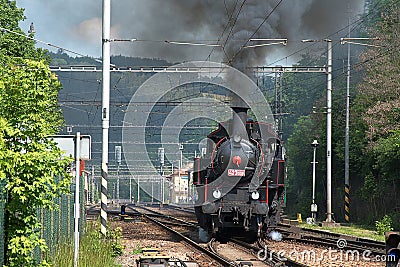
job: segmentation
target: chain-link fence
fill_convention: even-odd
[[[71,186],[71,194],[62,196],[53,200],[57,207],[52,210],[39,209],[37,212],[38,217],[42,225],[40,232],[41,234],[41,238],[44,238],[49,249],[48,251],[48,255],[54,254],[59,245],[73,240],[74,228],[74,204],[75,182]],[[6,194],[4,193],[4,188],[6,184],[6,180],[0,180],[0,266],[3,266],[4,262],[4,252],[5,248],[4,241],[4,209],[6,201]],[[79,225],[80,232],[82,233],[86,226],[85,205],[86,199],[85,194],[84,179],[80,179],[80,199],[81,211]],[[46,258],[47,255],[42,254],[37,247],[33,252],[35,260],[40,261]]]

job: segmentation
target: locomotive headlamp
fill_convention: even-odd
[[[215,199],[219,199],[220,198],[222,194],[220,190],[218,189],[217,189],[213,191],[213,196]]]
[[[240,143],[240,142],[242,139],[240,135],[234,135],[233,140],[234,142],[239,143]]]
[[[253,200],[258,200],[259,198],[259,193],[257,191],[253,191],[255,192],[252,192],[251,197]]]

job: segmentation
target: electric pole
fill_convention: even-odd
[[[108,139],[109,129],[109,116],[110,94],[110,35],[111,13],[111,0],[103,0],[103,7],[102,30],[102,62],[103,67],[102,76],[102,157],[101,174],[102,178],[101,187],[101,233],[106,237],[107,211],[107,187],[108,165],[108,145],[109,137]]]
[[[350,209],[349,205],[350,199],[349,200],[350,195],[349,172],[349,116],[350,94],[350,44],[348,44],[347,51],[347,71],[346,98],[346,108],[345,131],[345,222],[349,224]],[[349,18],[348,25],[348,38],[350,38],[350,20]]]
[[[323,41],[327,43],[327,66],[326,70],[327,78],[327,95],[326,118],[327,122],[326,126],[327,130],[326,137],[326,142],[327,148],[326,152],[327,184],[327,219],[324,221],[327,223],[335,223],[332,219],[332,211],[331,195],[332,197],[331,188],[331,159],[332,155],[331,150],[331,140],[332,124],[331,120],[332,114],[332,58],[332,40],[328,39],[320,40],[316,40],[306,39],[301,41],[304,43],[309,42],[321,42]]]
[[[331,140],[332,124],[331,120],[332,114],[332,107],[331,109],[332,101],[332,96],[331,98],[332,90],[332,40],[326,39],[328,52],[327,73],[327,131],[327,216],[326,223],[333,223],[332,217],[331,196],[331,153]]]
[[[347,69],[346,100],[346,108],[345,145],[345,220],[348,224],[350,217],[350,206],[349,208],[350,201],[349,164],[349,127],[350,93],[350,73],[351,69],[350,60],[350,45],[353,44],[365,46],[376,47],[380,47],[378,46],[364,43],[356,42],[354,41],[367,41],[376,40],[380,39],[375,37],[369,38],[362,37],[360,38],[350,38],[350,28],[349,26],[348,38],[341,38],[341,45],[348,43],[347,56]],[[350,26],[350,20],[349,23]]]

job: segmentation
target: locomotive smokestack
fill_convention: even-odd
[[[232,102],[231,103],[231,107],[233,111],[233,118],[231,128],[231,137],[240,136],[242,140],[243,138],[247,139],[246,125],[247,117],[247,111],[249,108],[248,106],[243,100],[236,96],[233,96]]]

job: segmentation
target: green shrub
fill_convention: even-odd
[[[122,228],[120,227],[118,227],[113,230],[111,230],[107,231],[107,239],[109,239],[111,241],[112,253],[114,257],[116,257],[122,255],[124,247],[120,242],[120,240],[122,237]]]
[[[375,222],[376,230],[379,235],[383,235],[384,233],[388,231],[392,231],[393,230],[392,225],[392,220],[390,216],[386,215],[382,218],[382,219]]]

